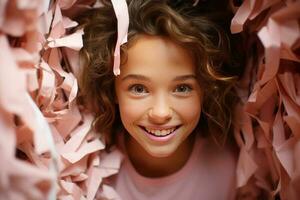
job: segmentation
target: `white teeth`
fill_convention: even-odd
[[[146,128],[145,128],[148,132],[157,136],[165,136],[171,133],[176,129],[174,128],[168,129],[158,130],[154,130]]]

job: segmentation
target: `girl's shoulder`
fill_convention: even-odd
[[[223,199],[234,199],[236,192],[235,190],[236,186],[236,169],[238,157],[238,153],[234,151],[232,147],[228,146],[219,146],[213,141],[209,139],[204,139],[200,152],[200,156],[199,165],[202,170],[202,174],[207,174],[200,177],[206,177],[207,189],[212,191],[216,190],[226,198]],[[214,186],[209,188],[209,185]]]

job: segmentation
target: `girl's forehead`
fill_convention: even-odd
[[[142,34],[141,35],[137,35],[133,40],[128,47],[128,51],[133,51],[138,49],[139,50],[143,49],[143,51],[150,50],[151,53],[153,49],[154,47],[157,51],[160,50],[167,52],[172,53],[176,53],[187,54],[188,51],[184,48],[169,38],[164,36],[154,36]]]
[[[136,70],[135,66],[139,66],[140,69],[144,67],[149,68],[155,68],[162,72],[170,67],[170,69],[185,72],[193,72],[195,69],[194,65],[193,60],[188,51],[184,48],[167,38],[158,36],[148,36],[144,35],[138,37],[129,47],[127,51],[126,57],[126,63],[121,67],[123,72],[123,70],[127,71]]]

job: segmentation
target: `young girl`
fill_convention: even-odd
[[[128,36],[128,42],[121,46],[121,72],[118,77],[113,74],[114,50],[117,38],[117,23],[112,4],[107,1],[103,1],[103,7],[91,11],[83,18],[82,23],[84,27],[84,47],[82,51],[85,60],[81,83],[81,90],[86,104],[95,114],[95,129],[104,136],[108,149],[113,145],[117,146],[124,155],[124,159],[120,170],[113,183],[121,199],[129,200],[158,199],[203,199],[208,200],[235,199],[235,172],[236,160],[235,155],[229,146],[233,144],[231,140],[233,106],[238,100],[233,90],[233,86],[236,79],[233,72],[237,71],[237,66],[233,64],[229,46],[230,42],[223,29],[215,23],[218,18],[211,10],[204,8],[202,3],[192,7],[193,2],[140,0],[128,0],[129,23]]]

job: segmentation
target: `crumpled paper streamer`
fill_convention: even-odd
[[[0,154],[2,161],[0,168],[0,199],[10,200],[33,199],[120,199],[117,193],[105,180],[118,172],[122,157],[116,149],[108,154],[102,150],[105,146],[97,134],[90,129],[94,117],[77,103],[78,86],[77,81],[80,70],[78,51],[82,46],[82,30],[72,31],[79,24],[72,19],[82,12],[102,5],[94,0],[83,1],[69,0],[46,1],[32,0],[0,0],[0,117]],[[244,102],[236,107],[237,119],[235,126],[235,137],[240,149],[237,171],[237,183],[238,199],[243,197],[258,199],[263,194],[263,199],[275,199],[276,195],[283,199],[299,199],[300,189],[300,111],[299,34],[300,5],[298,0],[245,0],[240,7],[232,8],[235,13],[231,27],[232,33],[245,32],[249,36],[247,49],[249,49],[248,61],[243,79],[241,78],[239,92]],[[119,45],[125,40],[119,39]]]
[[[38,29],[37,22],[43,6],[40,2],[36,1],[27,2],[19,1],[2,1],[0,15],[0,28],[1,32],[0,37],[0,44],[1,48],[0,57],[1,72],[0,95],[0,101],[1,153],[2,163],[0,169],[1,176],[0,187],[0,199],[41,199],[54,198],[56,193],[56,181],[57,173],[55,159],[56,153],[52,139],[51,133],[40,112],[33,101],[28,92],[27,78],[32,71],[39,58],[39,53],[37,37],[33,37],[38,35]],[[52,159],[45,162],[41,160],[38,167],[31,155],[34,151],[34,155],[41,155],[47,152],[52,154]],[[22,146],[29,146],[26,150],[27,156],[24,151],[21,151]],[[44,140],[48,138],[51,140]]]
[[[299,161],[300,155],[297,147],[300,143],[300,92],[300,67],[299,61],[300,33],[300,29],[299,25],[300,17],[300,1],[246,0],[237,10],[231,24],[231,32],[235,33],[243,31],[249,35],[247,49],[256,49],[257,55],[249,53],[249,57],[245,75],[241,81],[240,89],[246,91],[251,91],[245,98],[245,92],[238,92],[244,94],[243,99],[243,104],[238,107],[236,112],[241,120],[237,121],[235,132],[235,136],[240,147],[240,153],[237,171],[237,185],[241,192],[241,197],[246,191],[249,198],[252,195],[253,199],[257,198],[258,193],[264,194],[263,199],[275,199],[276,195],[283,199],[295,200],[300,198],[300,174]],[[256,187],[255,194],[250,194],[247,188]]]
[[[7,1],[2,0],[0,10],[0,44],[1,48],[0,57],[0,127],[1,131],[0,154],[3,160],[0,169],[0,199],[12,200],[27,199],[104,199],[111,199],[116,196],[116,192],[102,180],[118,172],[121,161],[121,154],[116,150],[109,155],[99,154],[105,147],[98,134],[94,133],[91,127],[93,120],[93,116],[85,111],[76,101],[78,90],[77,78],[80,71],[78,50],[81,50],[83,30],[71,31],[79,24],[66,15],[71,13],[76,14],[78,7],[86,9],[93,7],[91,1],[81,2],[77,4],[76,0],[70,1],[25,1],[21,0]]]

